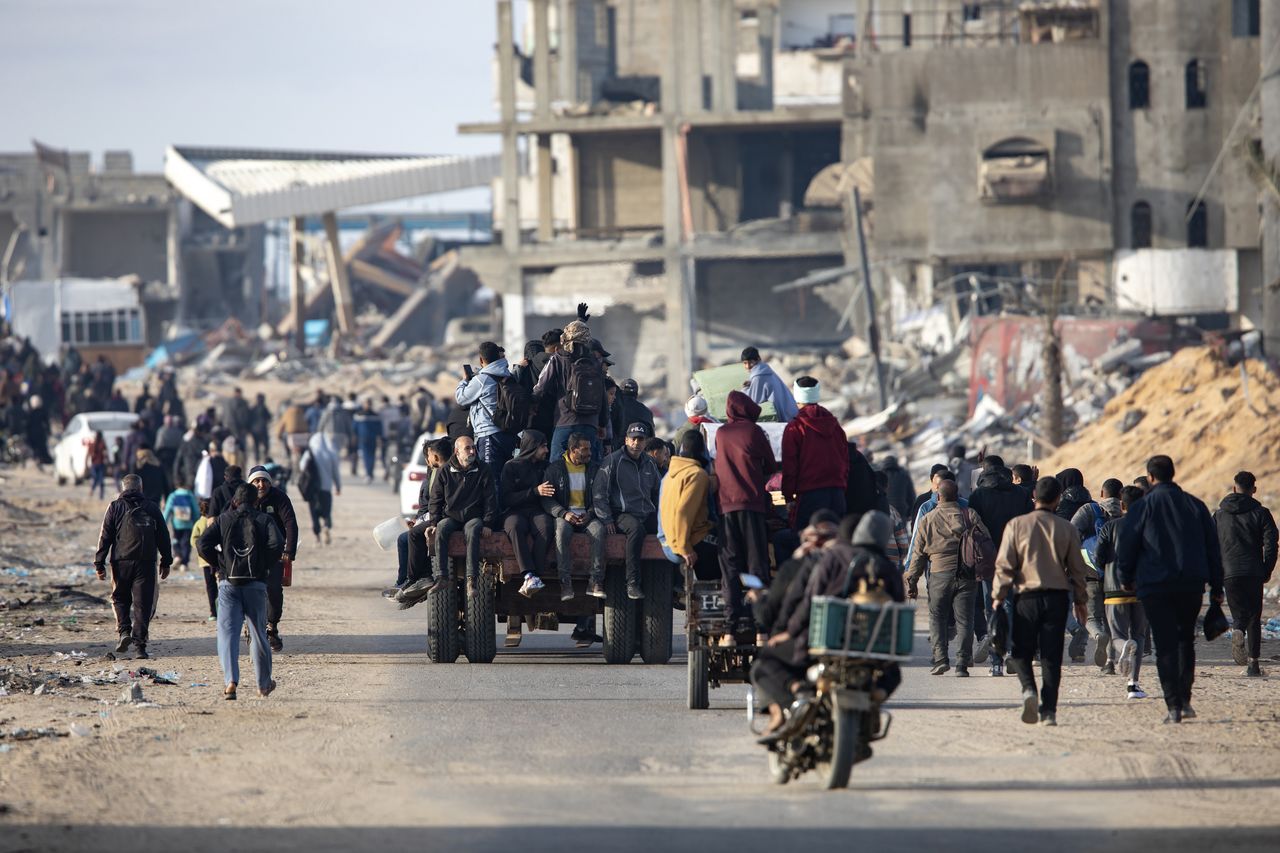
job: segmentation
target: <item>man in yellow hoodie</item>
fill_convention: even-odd
[[[682,436],[678,456],[671,459],[668,472],[662,483],[659,505],[659,539],[669,560],[675,563],[683,561],[696,572],[699,566],[705,567],[698,575],[712,578],[719,563],[717,545],[711,535],[714,529],[709,517],[710,476],[705,468],[707,464],[705,439],[700,431],[689,431]]]

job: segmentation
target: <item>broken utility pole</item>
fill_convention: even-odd
[[[1063,363],[1061,341],[1056,323],[1061,302],[1062,282],[1069,259],[1063,258],[1051,285],[1049,302],[1044,306],[1045,316],[1044,346],[1042,351],[1044,376],[1043,393],[1043,420],[1042,431],[1046,440],[1056,448],[1065,442],[1062,378]]]
[[[867,305],[867,340],[874,362],[881,412],[888,407],[884,368],[881,359],[875,300],[871,282],[869,261],[865,235],[860,191],[855,184],[853,202],[854,206],[856,227],[859,245],[863,286]]]

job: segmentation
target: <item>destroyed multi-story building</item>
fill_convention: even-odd
[[[892,0],[532,0],[518,39],[512,0],[495,0],[498,23],[495,75],[499,121],[462,126],[462,132],[498,134],[503,144],[503,173],[493,199],[501,246],[465,254],[503,296],[507,342],[521,341],[571,317],[579,299],[604,308],[598,328],[621,357],[623,373],[665,377],[668,394],[681,397],[690,371],[702,361],[730,361],[743,341],[775,347],[836,342],[859,329],[851,194],[858,188],[867,218],[873,283],[880,310],[893,325],[937,302],[959,303],[971,288],[998,300],[1045,304],[1044,286],[1062,272],[1064,299],[1114,312],[1208,315],[1259,323],[1261,311],[1258,194],[1247,165],[1259,131],[1255,98],[1259,64],[1259,0],[1041,0],[972,2]],[[819,286],[776,289],[814,269],[848,269]]]

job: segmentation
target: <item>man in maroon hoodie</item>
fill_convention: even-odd
[[[850,454],[844,429],[833,415],[819,404],[820,388],[818,379],[806,375],[794,381],[793,394],[800,407],[796,416],[785,428],[782,441],[782,492],[789,505],[791,526],[796,530],[807,528],[811,515],[819,509],[828,509],[842,519],[847,510],[845,493],[848,483]]]
[[[738,630],[754,630],[753,620],[743,608],[739,574],[752,574],[767,582],[769,574],[768,537],[765,517],[771,506],[766,484],[778,467],[767,436],[756,423],[761,407],[740,391],[731,391],[726,402],[727,423],[719,427],[715,435],[716,456],[715,472],[719,482],[719,498],[723,521],[723,534],[720,557],[726,601],[726,620],[741,620]]]

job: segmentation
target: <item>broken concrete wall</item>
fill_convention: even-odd
[[[662,182],[660,136],[656,132],[584,135],[577,139],[579,173],[579,229],[586,234],[613,234],[636,229],[660,229],[662,225]]]

